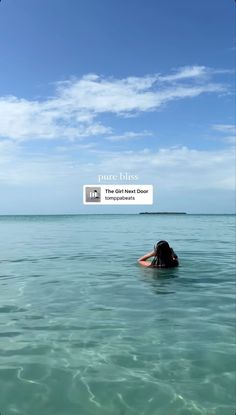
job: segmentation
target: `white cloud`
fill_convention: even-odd
[[[111,127],[102,124],[98,117],[105,112],[125,117],[142,112],[153,111],[174,100],[193,98],[205,93],[211,93],[218,94],[226,90],[226,87],[219,83],[212,82],[208,79],[203,79],[206,73],[214,75],[203,66],[181,67],[175,74],[162,76],[157,74],[140,77],[129,77],[122,79],[106,78],[93,74],[86,75],[81,78],[57,83],[54,96],[41,100],[29,100],[13,96],[0,97],[0,137],[8,138],[22,141],[32,139],[43,139],[66,138],[71,140],[83,137],[113,134]],[[189,83],[180,81],[188,79]],[[195,82],[201,78],[201,83]]]
[[[236,144],[236,126],[232,124],[216,124],[211,127],[220,134],[220,139],[225,142],[231,144]]]
[[[136,139],[144,138],[153,136],[153,133],[152,133],[148,131],[136,132],[128,131],[123,134],[119,135],[114,135],[106,137],[105,136],[106,140],[113,142],[119,142],[128,141]]]
[[[0,123],[0,137],[23,140],[26,139],[45,138],[50,139],[60,137],[70,138],[95,135],[99,134],[110,133],[111,129],[102,125],[97,122],[93,122],[93,115],[79,110],[74,113],[70,113],[69,109],[63,108],[60,104],[53,99],[43,102],[22,100],[15,97],[0,98],[0,112],[1,116]]]
[[[196,79],[200,81],[205,79],[210,78],[214,75],[219,74],[232,74],[234,71],[226,69],[215,69],[204,66],[194,65],[192,66],[185,66],[180,68],[176,70],[176,72],[170,75],[165,76],[161,76],[160,75],[159,80],[164,81],[171,82],[175,81],[192,79]]]
[[[79,186],[89,181],[94,182],[98,174],[116,174],[121,171],[128,171],[139,176],[139,182],[156,184],[157,188],[168,191],[172,190],[235,190],[235,151],[231,148],[215,151],[202,151],[185,147],[175,148],[164,148],[157,151],[146,149],[139,151],[130,151],[122,152],[104,151],[94,148],[86,150],[88,157],[86,162],[82,157],[78,160],[73,160],[67,152],[61,152],[46,156],[33,155],[26,157],[16,145],[5,146],[0,153],[0,185],[23,187],[31,185],[34,189],[40,187],[44,189],[59,187],[64,191],[68,188],[73,188],[77,192]]]
[[[127,169],[135,174],[138,174],[140,178],[148,183],[156,183],[159,188],[168,190],[185,189],[191,190],[208,189],[212,189],[231,190],[235,189],[235,166],[234,168],[235,154],[234,149],[230,148],[216,151],[206,151],[191,149],[184,146],[179,148],[164,148],[154,152],[148,148],[139,152],[135,151],[121,152],[123,153],[103,152],[97,152],[98,160],[96,164],[96,171],[108,172],[110,174],[114,173],[119,170],[121,165],[123,170]]]
[[[209,92],[216,93],[222,92],[224,88],[221,84],[209,83],[202,85],[176,85],[159,88],[157,84],[159,78],[157,74],[156,76],[137,77],[127,78],[119,80],[112,78],[105,79],[100,77],[92,78],[84,77],[80,80],[76,81],[61,83],[57,91],[59,98],[60,105],[64,104],[72,109],[75,107],[96,114],[108,112],[121,115],[125,113],[147,111],[151,111],[160,107],[170,101],[177,99],[182,99],[191,97],[195,97],[203,93]]]
[[[226,136],[224,139],[224,141],[228,143],[229,144],[235,145],[236,143],[236,137],[235,135],[233,136]]]
[[[187,66],[179,68],[174,74],[165,76],[161,76],[160,79],[163,81],[169,81],[167,82],[191,78],[199,78],[204,77],[209,74],[209,68],[202,66],[194,65],[196,66]]]
[[[0,185],[9,187],[14,186],[21,188],[23,188],[31,186],[36,189],[41,186],[46,189],[48,187],[53,189],[55,187],[59,184],[65,185],[70,179],[73,166],[73,162],[70,158],[60,154],[53,155],[37,154],[32,153],[30,154],[25,154],[24,150],[15,143],[5,143],[5,146],[0,145]]]
[[[231,124],[215,124],[214,126],[213,124],[213,129],[220,132],[225,133],[236,134],[236,126]]]

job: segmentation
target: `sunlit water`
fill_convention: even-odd
[[[78,216],[51,216],[0,217],[0,343],[0,414],[6,415],[234,415],[235,407],[235,216],[208,216],[186,215],[181,216],[143,215],[82,215]],[[166,270],[153,270],[139,267],[136,262],[137,258],[152,249],[154,242],[166,238],[180,257],[180,268]]]

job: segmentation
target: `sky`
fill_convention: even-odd
[[[235,213],[235,62],[235,0],[179,0],[69,0],[2,0],[0,6],[0,214],[65,214],[88,213],[134,213],[142,211],[182,211],[190,213]],[[98,183],[98,175],[118,175],[126,172],[139,178],[127,184],[154,184],[154,206],[83,206],[82,185]],[[122,183],[103,181],[110,184]]]

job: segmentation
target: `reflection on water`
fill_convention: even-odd
[[[140,278],[146,283],[150,285],[153,292],[157,294],[171,294],[175,293],[176,285],[176,284],[171,283],[173,279],[178,277],[179,273],[179,267],[166,269],[162,269],[146,268],[142,267],[141,270],[140,275],[141,273]]]

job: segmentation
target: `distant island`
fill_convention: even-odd
[[[164,215],[162,214],[169,215],[184,215],[188,213],[185,212],[141,212],[138,214],[160,214]]]

